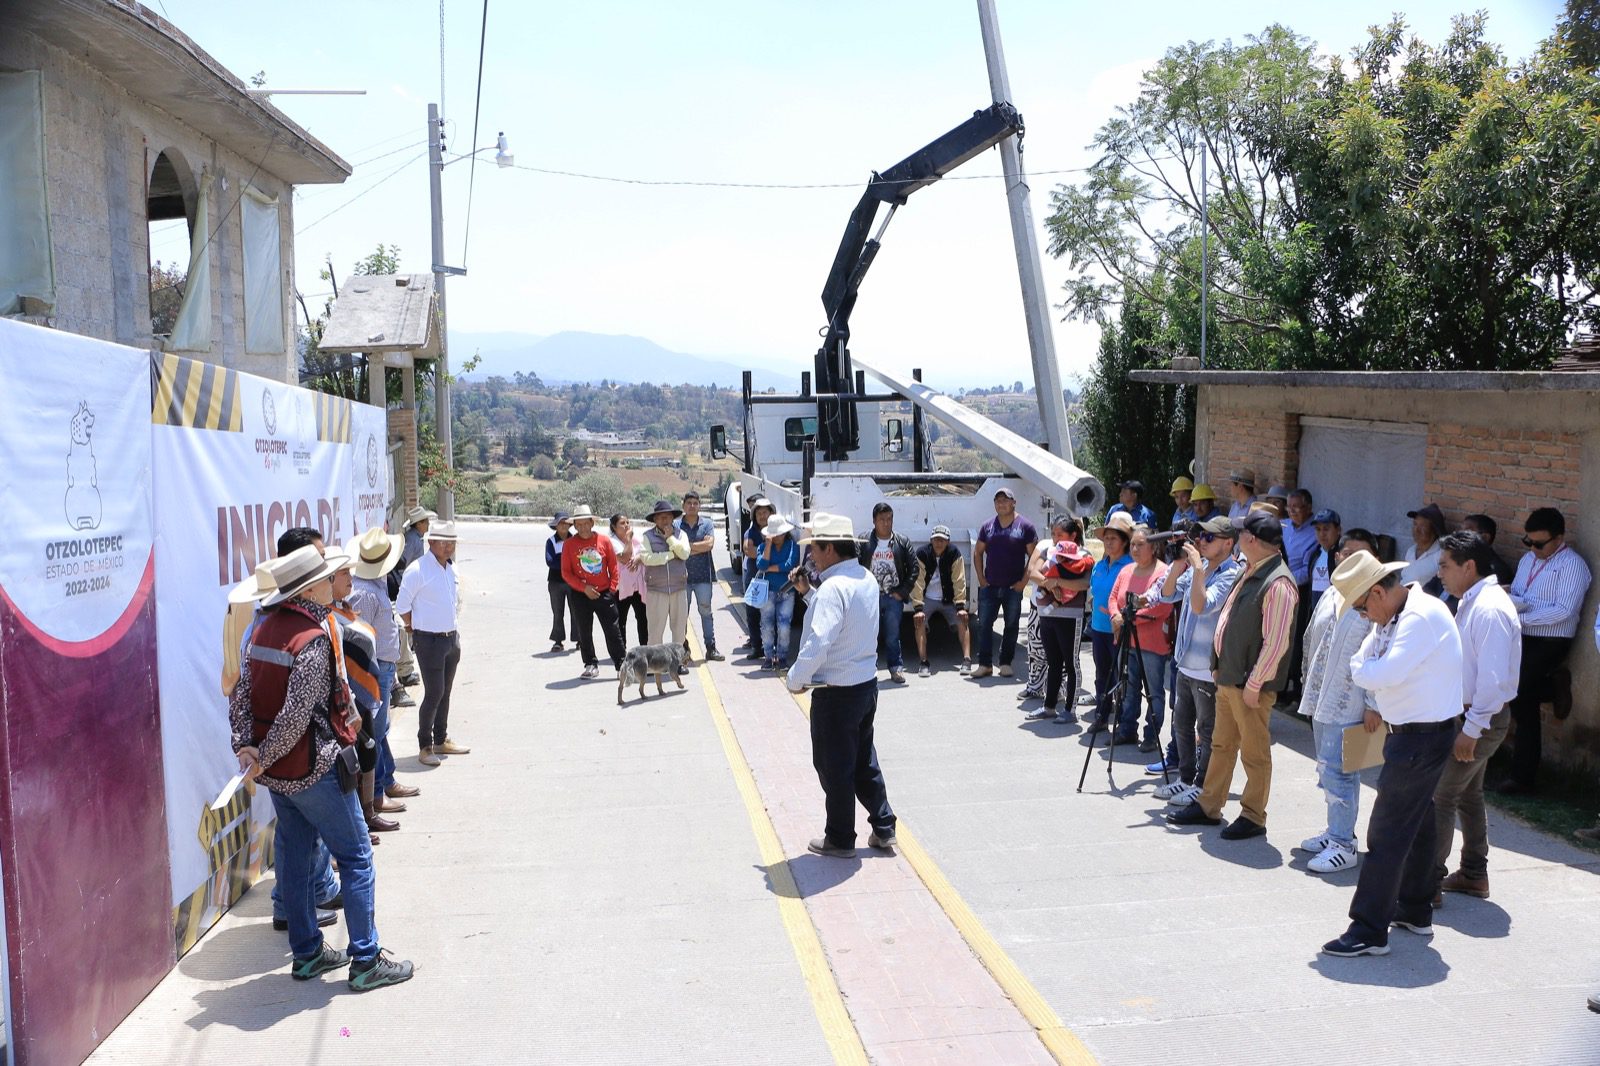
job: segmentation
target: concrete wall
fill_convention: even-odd
[[[213,176],[210,228],[217,233],[207,248],[212,280],[212,350],[185,354],[277,380],[295,382],[292,188],[149,102],[133,96],[72,55],[25,32],[0,33],[0,68],[41,72],[46,150],[46,174],[57,300],[53,323],[56,328],[143,348],[152,347],[149,306],[149,249],[146,195],[150,173],[163,150],[177,155],[196,179],[206,170]],[[280,199],[284,350],[267,355],[245,353],[243,335],[242,235],[236,202],[247,179],[262,192]],[[193,189],[186,189],[186,206],[193,212]]]
[[[1524,521],[1534,506],[1556,506],[1566,516],[1568,541],[1600,576],[1600,391],[1456,391],[1445,389],[1334,388],[1228,385],[1203,385],[1199,391],[1198,469],[1216,484],[1237,464],[1254,468],[1262,486],[1274,482],[1297,486],[1301,416],[1314,416],[1427,424],[1428,428],[1424,496],[1442,508],[1452,528],[1468,513],[1486,513],[1500,525],[1496,548],[1513,563],[1520,557]],[[1574,708],[1564,723],[1547,718],[1544,733],[1546,758],[1565,763],[1600,764],[1600,658],[1592,634],[1600,588],[1600,580],[1589,591],[1572,657]],[[1318,495],[1318,504],[1339,508],[1340,501]]]

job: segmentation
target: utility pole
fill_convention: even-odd
[[[434,276],[439,352],[435,364],[436,431],[447,473],[453,471],[452,415],[450,398],[445,280],[449,270],[444,265],[444,246],[441,185],[443,162],[443,133],[437,104],[429,104],[427,135],[428,142],[432,241],[431,270]],[[454,490],[442,485],[437,500],[438,511],[442,519],[454,519]]]
[[[1036,386],[1036,393],[1048,448],[1054,454],[1071,462],[1075,461],[1054,342],[1037,240],[1029,200],[1029,190],[1022,164],[1019,135],[1006,138],[999,143]],[[993,102],[1013,104],[993,0],[976,0]]]

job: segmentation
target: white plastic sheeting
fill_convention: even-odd
[[[44,168],[43,129],[40,81],[38,71],[0,72],[0,314],[17,313],[22,297],[33,297],[52,305],[55,299]]]
[[[280,257],[280,225],[278,201],[251,188],[241,197],[240,212],[242,230],[245,309],[245,349],[251,354],[274,354],[284,352],[283,296]]]
[[[1405,516],[1426,502],[1423,498],[1426,451],[1426,425],[1418,424],[1303,417],[1300,445],[1299,481],[1313,493],[1317,508],[1329,507],[1339,512],[1345,531],[1358,527],[1394,537],[1401,556],[1412,543],[1410,519]]]
[[[209,176],[203,176],[198,184],[194,218],[190,233],[191,253],[187,270],[184,296],[166,350],[204,352],[210,350],[212,342],[212,307],[209,259]]]

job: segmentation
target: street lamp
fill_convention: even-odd
[[[446,161],[443,157],[443,127],[437,104],[429,104],[427,134],[430,168],[431,232],[432,239],[431,270],[434,276],[439,335],[439,352],[436,362],[435,401],[438,438],[447,472],[454,470],[452,419],[448,367],[448,342],[445,291],[445,278],[450,275],[466,275],[465,268],[444,265],[441,173],[445,166],[495,148],[497,166],[504,168],[514,165],[514,157],[509,150],[505,134],[500,132],[494,145],[484,147]],[[439,514],[447,520],[455,517],[453,488],[442,487],[437,502]]]

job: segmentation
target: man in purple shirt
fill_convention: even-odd
[[[973,563],[979,586],[979,665],[969,676],[976,679],[997,673],[1004,678],[1012,676],[1011,662],[1015,654],[1020,618],[1022,596],[1027,584],[1027,562],[1037,541],[1037,532],[1031,522],[1016,513],[1016,498],[1010,489],[1001,487],[994,496],[996,517],[980,527],[973,553]],[[993,624],[1003,609],[1004,623],[998,669],[994,669]]]

